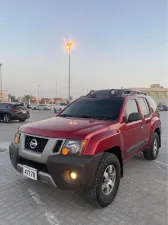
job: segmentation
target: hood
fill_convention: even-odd
[[[109,121],[96,120],[92,119],[75,118],[55,117],[27,124],[21,127],[20,130],[25,133],[31,134],[33,135],[50,137],[57,138],[66,138],[79,139],[83,139],[88,135],[94,132],[104,128],[108,128],[106,127],[113,123]]]

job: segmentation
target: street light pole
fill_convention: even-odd
[[[59,97],[57,95],[57,79],[56,81],[56,85],[55,94],[55,98]]]
[[[40,85],[38,85],[38,105],[39,103],[39,89]]]
[[[71,83],[70,70],[71,69],[70,66],[71,50],[71,45],[69,48],[69,85],[68,92],[69,100],[72,100],[70,99],[71,97]]]
[[[74,42],[72,41],[67,43],[66,42],[66,47],[68,50],[69,65],[69,78],[68,93],[68,99],[71,100],[71,48],[74,44]]]
[[[1,88],[1,103],[2,101],[2,73],[1,68],[3,64],[1,62],[0,65],[0,76]]]

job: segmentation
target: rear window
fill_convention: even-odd
[[[21,105],[14,105],[13,109],[16,110],[22,110],[26,109],[25,106]]]

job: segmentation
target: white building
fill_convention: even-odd
[[[2,94],[0,90],[0,102],[1,100],[2,98],[2,102],[8,102],[9,100],[9,96],[8,91],[4,90],[3,89]],[[1,98],[1,96],[2,96],[2,97]]]

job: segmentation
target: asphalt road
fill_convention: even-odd
[[[86,225],[167,225],[168,217],[167,211],[168,207],[168,198],[167,194],[168,186],[168,179],[167,175],[168,169],[168,112],[161,112],[162,128],[162,147],[159,156],[156,161],[148,161],[143,158],[141,154],[126,163],[124,167],[124,176],[121,180],[119,191],[113,203],[104,209],[96,208],[88,204],[82,196],[82,194],[75,191],[62,191],[40,182],[36,182],[26,178],[14,170],[10,162],[7,151],[0,151],[0,225]],[[17,122],[13,122],[9,124],[0,123],[0,149],[7,149],[10,142],[13,138],[16,130],[22,123]],[[53,112],[44,112],[32,111],[31,118],[26,122],[30,122],[43,119],[54,116]]]

